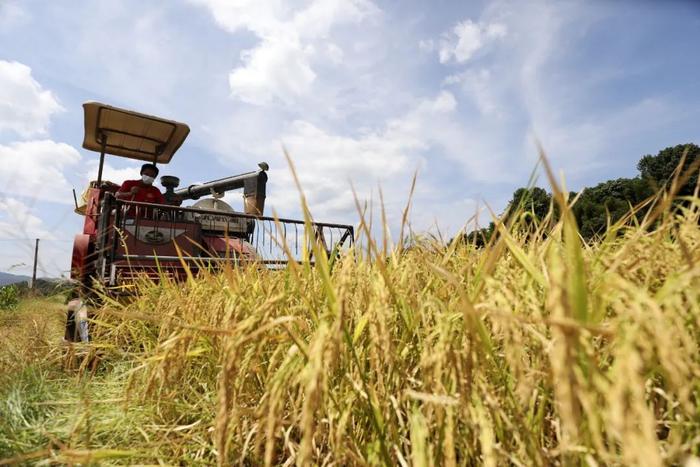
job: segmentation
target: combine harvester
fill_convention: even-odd
[[[101,286],[112,293],[128,293],[137,278],[147,276],[156,280],[164,274],[176,280],[185,280],[188,272],[195,274],[201,269],[216,267],[226,263],[234,265],[256,264],[271,268],[282,268],[290,261],[313,261],[310,245],[311,241],[319,242],[329,255],[338,253],[354,244],[353,226],[318,222],[311,222],[312,236],[308,235],[304,220],[264,217],[268,163],[260,162],[257,170],[179,189],[179,177],[165,175],[160,178],[166,200],[174,205],[154,204],[118,199],[115,195],[119,185],[102,179],[105,154],[160,164],[168,164],[191,130],[185,124],[93,102],[83,104],[85,131],[83,148],[101,153],[97,179],[91,183],[84,196],[85,205],[75,209],[85,216],[83,232],[75,236],[70,274],[84,293]],[[86,309],[83,301],[79,299],[70,303],[66,328],[66,340],[88,341]],[[243,212],[238,212],[221,199],[226,191],[243,189]],[[178,204],[186,200],[197,200],[193,205],[185,207]]]

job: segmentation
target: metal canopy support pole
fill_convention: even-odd
[[[157,166],[158,159],[161,154],[163,153],[164,149],[164,143],[158,144],[155,148],[153,156],[153,166]]]
[[[101,150],[99,166],[98,173],[97,182],[98,188],[101,184],[102,180],[102,175],[105,155],[106,145],[107,138],[106,135],[102,134],[101,137],[101,146],[102,144]]]

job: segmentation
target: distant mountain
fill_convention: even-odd
[[[10,285],[11,284],[24,282],[25,283],[31,279],[31,277],[27,276],[20,275],[16,275],[8,273],[0,272],[0,286]]]

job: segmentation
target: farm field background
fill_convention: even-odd
[[[360,243],[353,255],[329,261],[318,249],[315,269],[303,264],[275,272],[252,267],[192,278],[186,284],[142,282],[135,302],[108,302],[95,314],[91,345],[61,345],[64,310],[61,298],[25,300],[17,310],[2,313],[0,325],[0,464],[19,462],[259,465],[474,465],[654,465],[694,463],[700,454],[700,234],[698,198],[688,197],[681,208],[660,197],[641,225],[613,224],[604,238],[588,243],[580,240],[570,211],[564,207],[558,221],[529,222],[523,213],[496,227],[498,233],[484,249],[456,241],[446,247],[433,239],[414,237],[404,248],[368,241],[368,226],[361,222]]]

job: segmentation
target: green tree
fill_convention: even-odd
[[[680,163],[683,154],[687,149],[688,153],[683,168],[683,172],[687,171],[694,162],[700,158],[700,147],[691,143],[678,145],[661,150],[656,156],[648,155],[641,158],[637,165],[641,177],[646,180],[657,189],[668,183],[672,180],[673,174]],[[692,194],[698,180],[698,171],[696,171],[680,189],[678,195],[688,195]]]
[[[660,151],[656,156],[648,155],[641,158],[637,165],[640,176],[633,178],[621,178],[604,182],[592,187],[584,189],[573,209],[582,237],[589,239],[604,234],[608,226],[608,221],[615,223],[630,212],[630,208],[635,206],[653,195],[663,186],[671,182],[675,170],[679,165],[683,154],[688,151],[681,173],[686,173],[700,158],[700,146],[690,143],[666,148]],[[505,212],[504,222],[520,222],[519,227],[529,228],[535,221],[540,222],[545,218],[551,207],[553,211],[553,219],[557,220],[559,216],[559,206],[555,203],[552,207],[552,195],[538,186],[531,188],[519,188],[514,192]],[[471,232],[463,236],[464,240],[481,247],[493,236],[494,226],[492,222],[488,227]],[[698,168],[678,190],[678,194],[684,196],[692,194],[698,182]],[[646,208],[637,210],[635,215],[638,221],[646,214]],[[571,200],[577,193],[570,193]],[[523,212],[531,215],[522,216]]]
[[[545,190],[539,187],[533,187],[531,188],[520,188],[515,191],[510,202],[508,203],[507,212],[509,216],[523,211],[531,214],[531,217],[526,218],[526,222],[530,223],[534,220],[540,222],[545,218],[549,211],[552,199],[551,195]]]
[[[461,239],[465,242],[474,245],[478,248],[482,248],[488,243],[492,236],[495,229],[495,225],[494,222],[490,222],[488,227],[478,229],[470,232],[466,234],[462,235]]]
[[[508,217],[515,214],[519,215],[526,212],[531,214],[522,218],[521,219],[525,226],[530,226],[535,220],[539,223],[544,219],[549,211],[551,202],[551,195],[545,190],[539,187],[531,188],[519,188],[515,190],[510,201],[507,205],[505,213],[505,221],[508,222]],[[486,245],[495,231],[495,224],[491,221],[488,227],[483,228],[472,231],[462,236],[462,240],[478,247],[482,247]]]
[[[591,238],[595,236],[604,234],[608,224],[608,214],[612,224],[630,212],[630,206],[635,206],[653,194],[653,190],[647,181],[640,178],[622,178],[607,181],[590,188],[585,188],[573,208],[574,213],[581,233],[584,238]],[[645,212],[638,212],[637,217],[643,216]]]

